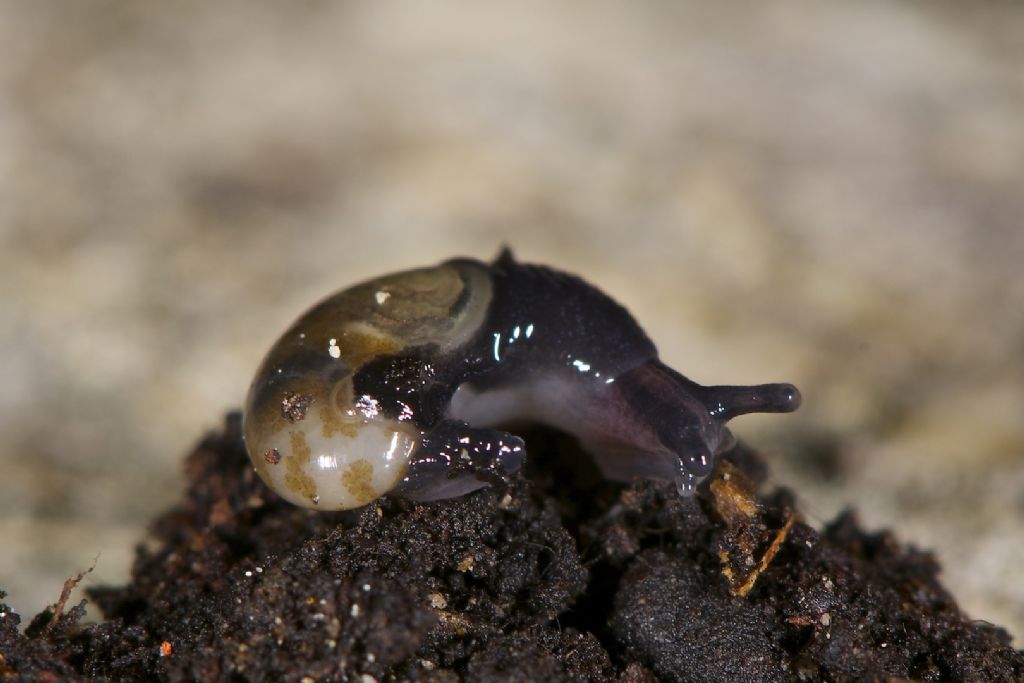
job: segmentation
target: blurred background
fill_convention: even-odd
[[[182,460],[193,444],[241,402],[260,356],[290,321],[317,298],[361,279],[462,254],[489,259],[505,243],[520,257],[579,273],[629,306],[675,368],[703,383],[796,382],[805,402],[796,415],[741,418],[734,431],[766,452],[776,483],[794,487],[815,525],[854,505],[869,528],[892,528],[903,541],[936,551],[947,584],[970,615],[1024,633],[1024,6],[1014,2],[661,2],[379,3],[298,2],[138,3],[100,1],[55,3],[2,2],[0,31],[0,586],[25,617],[57,599],[63,580],[97,561],[87,585],[124,581],[147,522],[183,489]]]

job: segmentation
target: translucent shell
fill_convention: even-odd
[[[247,398],[243,422],[247,450],[257,472],[274,491],[294,504],[322,510],[350,509],[361,506],[394,489],[403,480],[410,457],[423,435],[410,412],[388,417],[381,412],[374,397],[354,395],[352,377],[369,360],[415,346],[433,345],[443,352],[464,342],[483,324],[492,295],[491,277],[480,263],[454,261],[434,267],[401,272],[365,282],[327,298],[302,315],[273,346],[258,369]]]

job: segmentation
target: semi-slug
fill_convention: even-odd
[[[378,277],[330,296],[302,315],[275,343],[257,370],[244,410],[244,438],[255,469],[270,488],[294,504],[322,510],[354,509],[388,493],[424,501],[453,497],[505,479],[520,469],[526,455],[523,439],[493,427],[523,418],[549,424],[575,436],[607,476],[619,480],[643,477],[674,481],[681,495],[690,494],[733,441],[725,422],[738,415],[755,412],[793,412],[800,404],[800,394],[793,385],[701,386],[660,362],[656,348],[625,308],[576,276],[542,266],[518,263],[507,249],[491,264],[461,257],[430,267]]]

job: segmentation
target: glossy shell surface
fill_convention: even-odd
[[[326,510],[357,508],[394,489],[405,476],[409,458],[422,436],[411,413],[385,416],[372,395],[354,395],[353,374],[368,361],[415,346],[432,345],[442,350],[461,344],[482,325],[491,297],[491,280],[483,266],[472,263],[447,263],[439,266],[402,272],[371,280],[329,297],[302,315],[278,340],[262,362],[248,395],[244,416],[244,430],[247,447],[257,472],[272,489],[296,505]]]

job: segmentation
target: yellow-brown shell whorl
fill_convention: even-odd
[[[424,345],[443,355],[467,341],[483,325],[492,296],[491,278],[484,265],[470,261],[453,261],[434,267],[406,271],[370,280],[327,298],[302,315],[273,346],[258,369],[247,398],[243,422],[247,448],[255,469],[270,488],[294,504],[322,510],[358,508],[393,489],[402,481],[409,458],[421,435],[412,415],[385,416],[373,396],[354,396],[351,376],[369,360]]]

